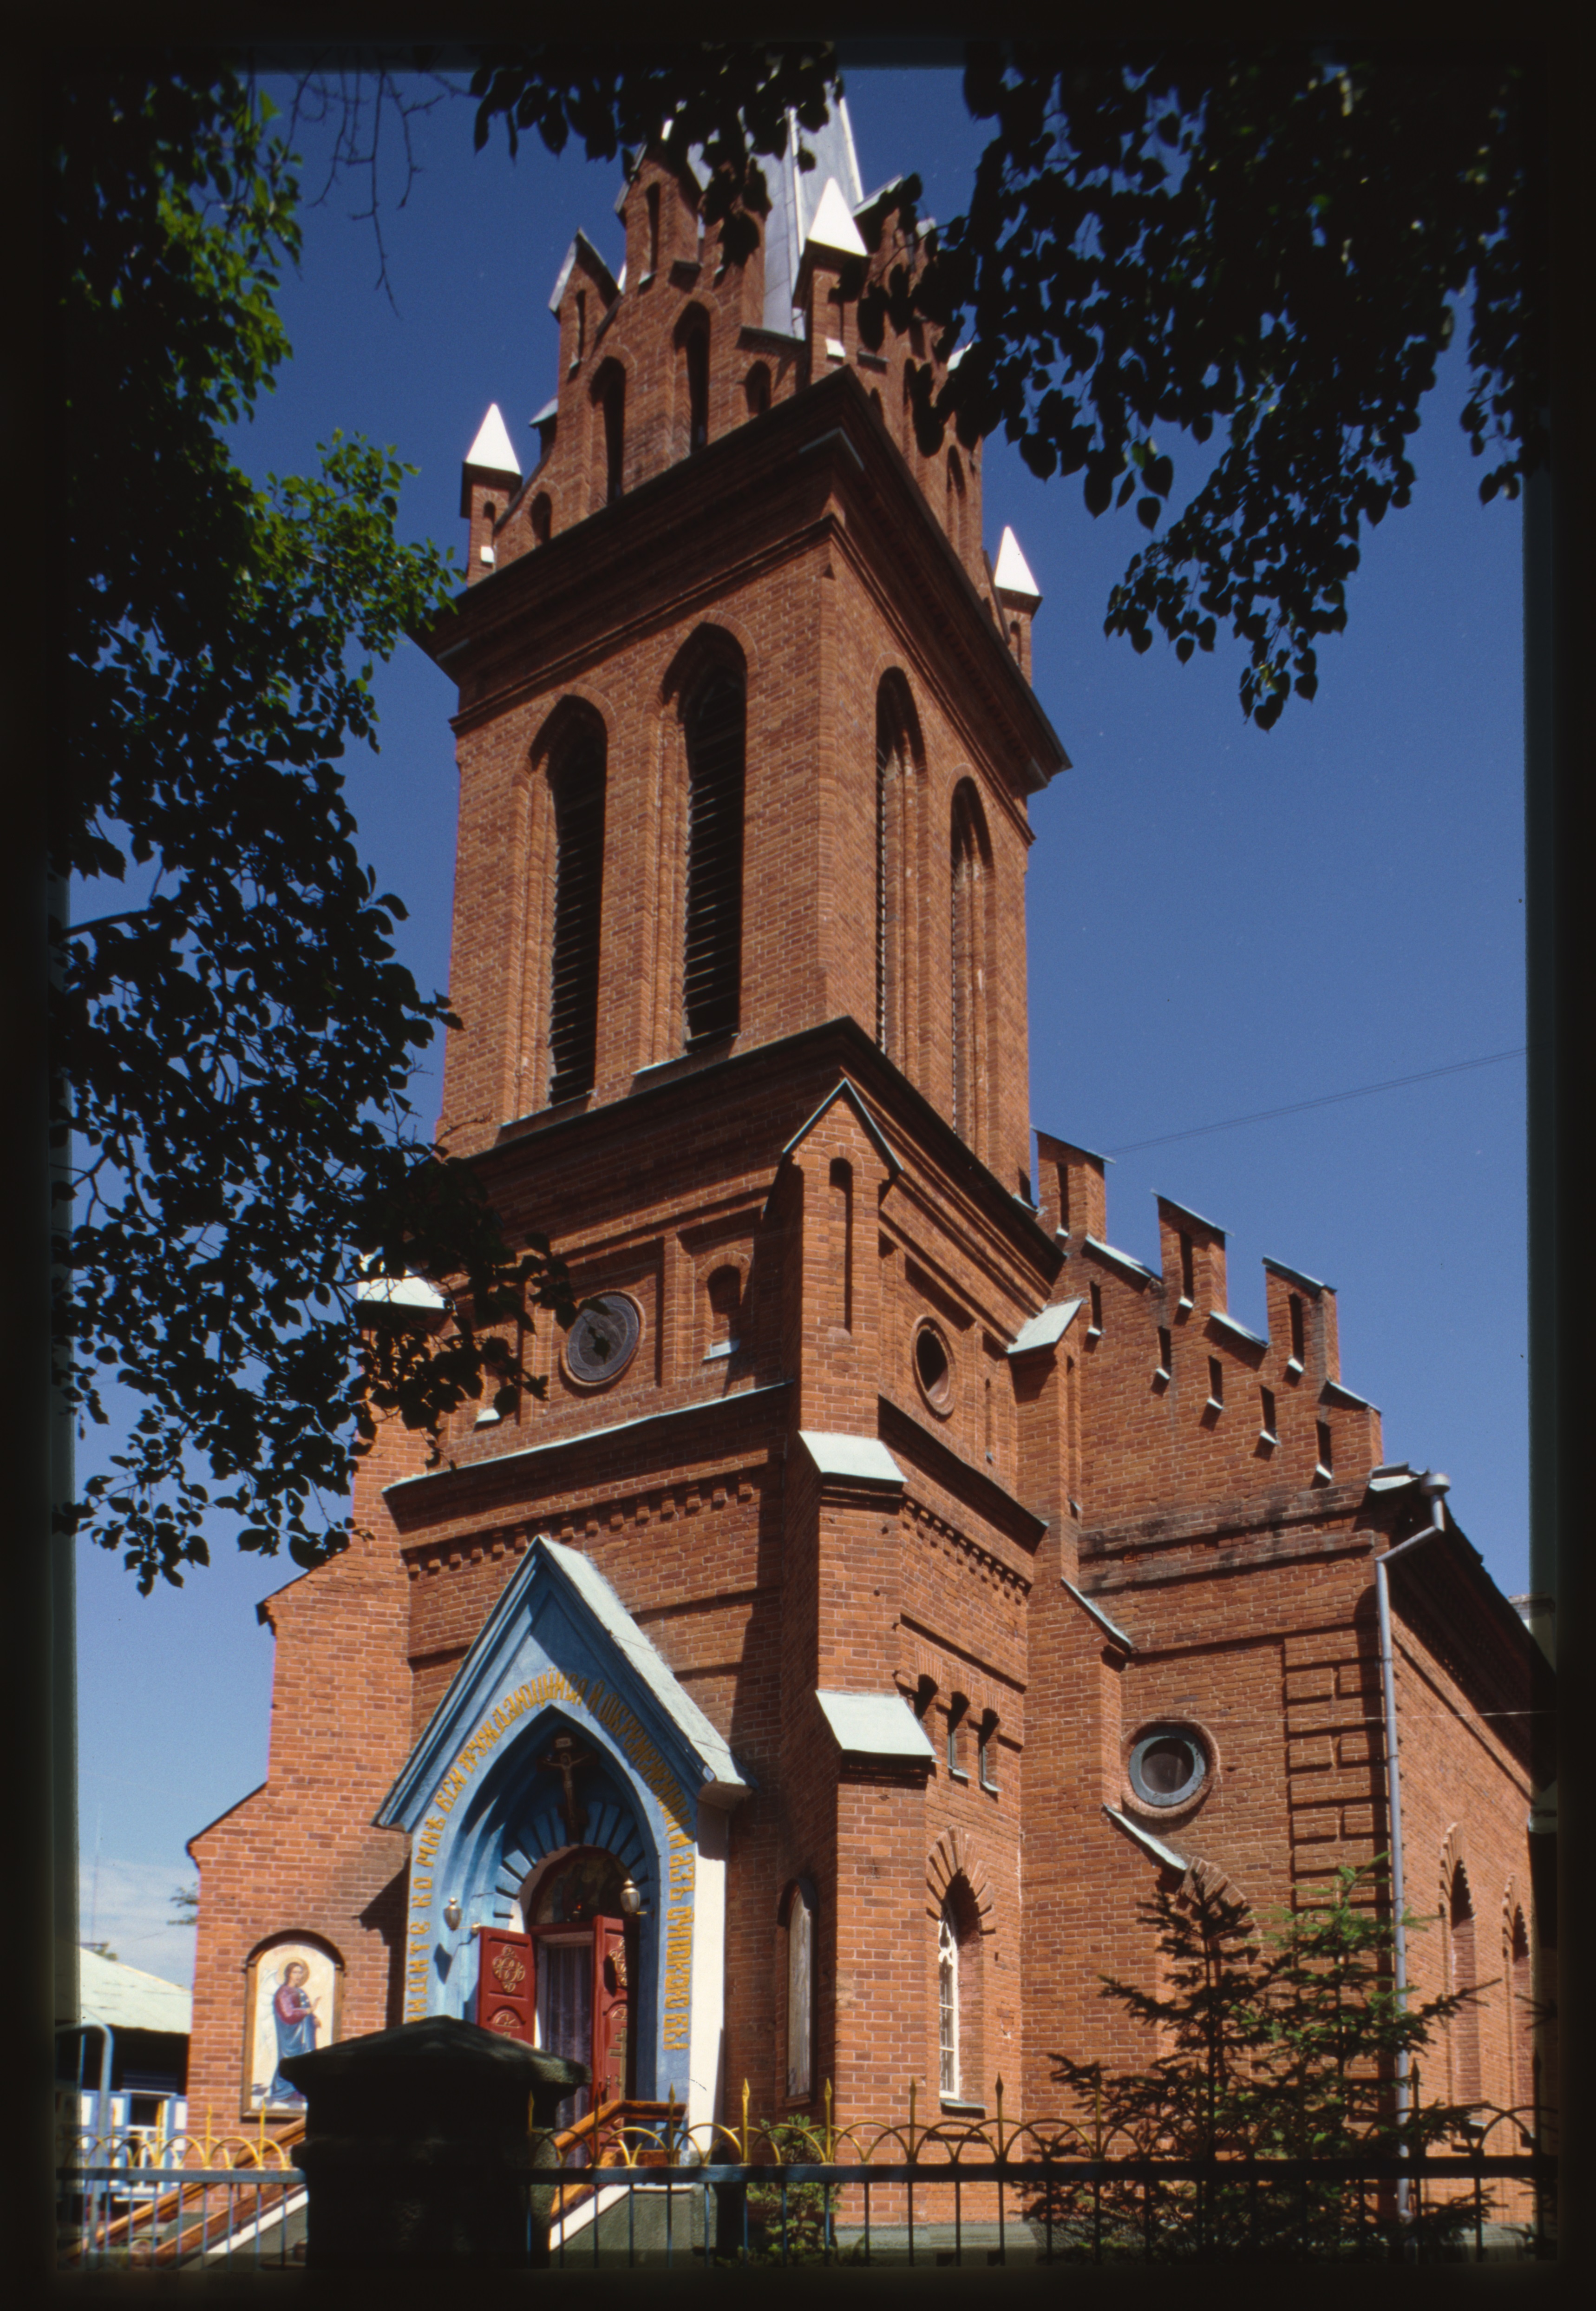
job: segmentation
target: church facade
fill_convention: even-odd
[[[586,1302],[569,1334],[540,1318],[531,1345],[547,1389],[503,1416],[468,1408],[437,1464],[390,1430],[362,1465],[351,1548],[260,1607],[277,1645],[268,1780],[190,1844],[202,1881],[189,2106],[281,2125],[296,2113],[270,2062],[274,2013],[323,2043],[440,2011],[580,2054],[599,2099],[676,2097],[697,2124],[750,2101],[763,2117],[899,2113],[915,2079],[924,2110],[1056,2109],[1055,2057],[1141,2054],[1099,1979],[1150,1973],[1145,1896],[1206,1869],[1265,1913],[1321,1896],[1338,1867],[1387,1853],[1399,1775],[1415,1983],[1493,1984],[1444,2049],[1455,2099],[1529,2104],[1538,1905],[1531,1831],[1535,1647],[1423,1471],[1383,1463],[1378,1412],[1341,1381],[1331,1288],[1270,1261],[1267,1338],[1228,1315],[1223,1231],[1163,1201],[1157,1270],[1112,1248],[1102,1159],[1031,1125],[1024,965],[1029,798],[1068,763],[1028,680],[1036,590],[1014,538],[983,552],[979,452],[917,447],[911,397],[928,344],[860,336],[861,288],[912,251],[892,186],[867,199],[840,117],[809,179],[778,169],[757,251],[732,264],[701,222],[697,182],[647,153],[628,174],[620,273],[580,234],[554,291],[560,372],[528,476],[493,410],[463,472],[470,582],[430,649],[458,686],[459,824],[443,1138],[475,1162],[514,1243],[546,1234]],[[442,1323],[441,1297],[421,1281],[369,1306],[371,1322]],[[1391,1673],[1382,1673],[1375,1561],[1432,1528],[1391,1572]]]

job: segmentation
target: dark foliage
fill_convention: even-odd
[[[1546,249],[1534,162],[1534,82],[1519,60],[1471,45],[1356,50],[1295,43],[1252,50],[972,44],[964,83],[972,114],[994,123],[967,214],[931,237],[935,258],[916,281],[903,266],[876,301],[901,326],[915,310],[938,325],[944,358],[965,333],[970,346],[934,402],[927,371],[917,413],[922,448],[934,447],[950,419],[966,443],[1001,429],[1038,475],[1080,474],[1087,510],[1129,509],[1156,534],[1176,491],[1173,437],[1219,444],[1176,518],[1134,557],[1111,597],[1105,630],[1147,650],[1156,626],[1186,661],[1227,623],[1249,653],[1240,686],[1243,711],[1268,728],[1291,695],[1313,696],[1317,636],[1342,629],[1363,528],[1408,502],[1415,475],[1407,448],[1459,316],[1467,311],[1471,382],[1461,418],[1474,453],[1492,455],[1480,495],[1513,494],[1547,452]]]
[[[631,43],[611,49],[589,42],[539,41],[481,50],[470,89],[478,100],[475,139],[480,150],[501,118],[514,153],[520,131],[536,129],[548,150],[558,154],[574,134],[590,160],[612,160],[626,147],[640,148],[659,142],[681,163],[695,151],[708,184],[702,209],[707,222],[724,224],[723,245],[734,261],[751,253],[758,235],[747,212],[762,213],[770,205],[758,156],[780,156],[788,150],[789,109],[802,129],[824,125],[835,64],[829,44],[818,41],[767,47],[717,42],[650,49]],[[799,144],[799,166],[813,164]]]
[[[124,1557],[144,1590],[206,1559],[204,1522],[231,1512],[241,1546],[314,1565],[345,1540],[328,1513],[382,1412],[431,1430],[463,1399],[532,1384],[519,1365],[529,1309],[569,1298],[543,1244],[512,1258],[469,1170],[425,1147],[406,1094],[414,1058],[450,1015],[394,960],[392,929],[404,909],[362,867],[336,760],[351,740],[374,742],[371,665],[447,603],[449,572],[435,548],[402,546],[394,529],[404,469],[391,452],[335,438],[317,475],[255,487],[232,458],[223,429],[249,413],[289,350],[273,298],[280,263],[297,255],[295,162],[240,79],[173,66],[64,78],[51,155],[68,447],[61,671],[65,744],[48,800],[52,869],[102,890],[132,883],[127,904],[56,909],[55,1138],[73,1148],[72,1195],[58,1207],[57,1334],[61,1383],[80,1415],[103,1423],[99,1376],[110,1372],[144,1400],[132,1438],[61,1516]],[[416,1269],[458,1286],[450,1315],[382,1321],[357,1359],[353,1317],[364,1260],[377,1279]]]
[[[1164,1886],[1140,1910],[1156,1936],[1160,1963],[1154,1988],[1104,1976],[1103,1993],[1148,2030],[1159,2050],[1143,2070],[1121,2070],[1057,2055],[1054,2077],[1068,2089],[1105,2156],[1216,2161],[1211,2180],[1164,2183],[1151,2197],[1141,2185],[1121,2185],[1095,2200],[1077,2187],[1060,2191],[1051,2211],[1057,2228],[1081,2249],[1204,2255],[1261,2252],[1382,2253],[1393,2237],[1391,2193],[1330,2180],[1278,2191],[1225,2177],[1227,2159],[1331,2159],[1417,2153],[1456,2145],[1474,2110],[1415,2096],[1404,2115],[1393,2089],[1399,2054],[1414,2062],[1476,1992],[1399,1999],[1392,1972],[1392,1934],[1378,1869],[1339,1871],[1326,1903],[1284,1914],[1264,1932],[1226,1884],[1208,1884],[1199,1869],[1177,1889]],[[1410,2246],[1443,2246],[1472,2215],[1468,2201],[1413,2212],[1401,2232]]]

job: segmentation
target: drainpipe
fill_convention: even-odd
[[[1404,1858],[1393,1654],[1388,1569],[1393,1559],[1444,1533],[1444,1496],[1450,1489],[1450,1478],[1438,1472],[1427,1472],[1417,1479],[1429,1502],[1431,1522],[1426,1527],[1374,1559],[1384,1731],[1393,1915],[1393,1969],[1398,2012],[1405,2010],[1407,1985]],[[1398,2052],[1396,2086],[1399,2126],[1406,2121],[1411,2111],[1411,2062],[1406,2047]],[[1404,2220],[1408,2213],[1408,2184],[1399,2184],[1400,2211]]]

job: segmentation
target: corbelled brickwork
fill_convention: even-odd
[[[346,2036],[399,2012],[407,1840],[373,1819],[540,1533],[590,1561],[732,1753],[749,1792],[729,1818],[720,2091],[748,2080],[756,2110],[809,2109],[830,2078],[842,2115],[902,2108],[909,2079],[964,2103],[1051,2107],[1055,2056],[1146,2053],[1099,1993],[1103,1973],[1147,1975],[1153,1958],[1137,1906],[1164,1873],[1217,1870],[1260,1911],[1317,1898],[1335,1866],[1374,1860],[1389,1836],[1372,1561],[1428,1513],[1417,1485],[1381,1467],[1379,1414],[1340,1381],[1333,1292],[1270,1262],[1267,1339],[1227,1315],[1223,1231],[1165,1201],[1157,1272],[1112,1249],[1102,1158],[1042,1133],[1032,1171],[1024,982],[1028,798],[1066,760],[1027,684],[1033,595],[996,588],[981,546],[979,456],[917,448],[911,406],[932,352],[912,336],[861,341],[859,292],[912,250],[891,192],[866,205],[853,185],[783,196],[808,230],[733,266],[699,221],[695,183],[644,154],[625,187],[624,277],[580,235],[557,287],[558,381],[524,479],[495,418],[465,468],[471,585],[430,646],[459,685],[460,809],[444,1134],[474,1160],[514,1243],[545,1233],[586,1295],[627,1297],[639,1342],[620,1372],[584,1376],[546,1324],[532,1345],[547,1391],[501,1419],[466,1409],[432,1470],[417,1441],[387,1431],[362,1469],[353,1548],[270,1600],[278,1658],[268,1782],[193,1842],[203,1880],[192,2092],[222,2113],[239,2097],[243,1968],[275,1935],[314,1934],[342,1961]],[[1504,1975],[1447,2060],[1470,2094],[1507,2105],[1529,2078],[1531,1645],[1452,1526],[1393,1575],[1410,1905],[1447,1914],[1415,1951],[1420,1984]],[[814,1918],[813,2045],[789,2044],[789,1957],[805,1907]],[[1136,1761],[1158,1737],[1196,1780],[1162,1796]],[[821,1696],[886,1708],[848,1749]],[[781,266],[792,325],[772,327],[767,268]]]

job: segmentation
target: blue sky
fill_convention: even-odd
[[[1143,658],[1102,632],[1107,595],[1142,535],[1130,515],[1089,518],[1076,481],[1039,484],[999,441],[985,453],[986,546],[1012,523],[1044,597],[1034,628],[1034,685],[1074,764],[1034,805],[1029,908],[1033,1114],[1042,1129],[1119,1156],[1109,1174],[1111,1240],[1156,1264],[1156,1191],[1227,1228],[1232,1312],[1263,1329],[1262,1256],[1278,1258],[1338,1287],[1344,1379],[1383,1409],[1386,1457],[1446,1469],[1453,1513],[1509,1594],[1528,1587],[1523,1060],[1517,1058],[1220,1131],[1199,1128],[1518,1049],[1524,1037],[1520,532],[1515,506],[1483,507],[1460,425],[1465,365],[1454,351],[1426,409],[1413,505],[1370,535],[1348,592],[1349,629],[1321,647],[1320,694],[1262,735],[1241,719],[1234,643],[1182,668],[1161,642]],[[402,210],[397,172],[382,192],[393,304],[374,283],[377,254],[358,185],[305,214],[305,261],[281,295],[295,356],[237,451],[253,473],[303,471],[335,428],[395,445],[420,471],[405,501],[405,530],[458,545],[458,463],[492,400],[529,458],[528,419],[554,390],[555,333],[546,298],[578,225],[619,266],[618,167],[497,145],[473,157],[468,105],[442,106],[418,131],[421,171]],[[145,1600],[116,1561],[84,1547],[80,1565],[80,1817],[85,1939],[99,1840],[95,1932],[129,1962],[187,1981],[192,1935],[164,1924],[170,1888],[193,1877],[183,1841],[265,1778],[273,1645],[253,1607],[295,1570],[240,1557],[219,1531],[213,1568]],[[455,805],[450,685],[409,645],[380,676],[381,751],[348,759],[348,787],[370,861],[412,910],[401,950],[424,988],[447,986]],[[865,187],[916,169],[932,216],[955,213],[982,142],[950,72],[853,73],[848,95]]]

